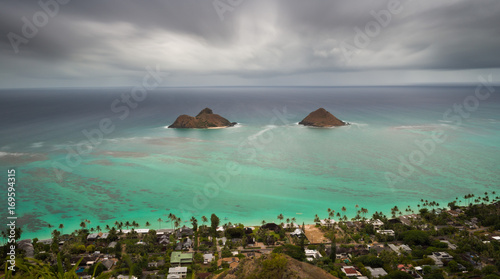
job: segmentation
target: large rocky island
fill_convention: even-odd
[[[319,108],[318,110],[312,112],[300,122],[298,123],[305,126],[322,127],[332,127],[348,125],[348,123],[342,121],[337,118],[329,112],[323,108]]]
[[[168,126],[168,128],[222,128],[229,127],[233,126],[237,124],[236,122],[231,122],[225,118],[217,114],[213,114],[213,111],[209,108],[205,108],[195,117],[187,115],[180,115],[175,121],[172,125]]]

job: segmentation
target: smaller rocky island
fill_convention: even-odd
[[[318,110],[312,112],[300,122],[298,123],[305,126],[320,127],[329,127],[344,126],[349,124],[347,123],[342,121],[337,118],[329,112],[323,108],[319,108]]]
[[[195,117],[187,115],[180,115],[175,121],[172,125],[168,126],[168,128],[219,128],[231,127],[237,124],[236,122],[231,122],[225,118],[217,114],[213,114],[213,111],[209,108],[205,108]]]

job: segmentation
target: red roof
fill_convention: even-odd
[[[345,273],[348,274],[357,274],[357,273],[356,269],[352,268],[344,268]]]

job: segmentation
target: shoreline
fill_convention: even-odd
[[[263,225],[254,221],[244,222],[231,222],[229,219],[224,221],[224,217],[219,216],[215,213],[220,219],[219,227],[229,223],[233,225],[238,224],[242,224],[246,227],[259,227]],[[152,224],[148,227],[141,225],[133,230],[144,229],[157,230],[168,229],[172,229],[172,226],[170,224],[166,225],[162,224],[158,229],[158,221],[150,218],[149,223]],[[37,238],[40,240],[44,240],[51,239],[47,232],[42,233],[33,235],[32,237],[21,237],[20,241],[21,240]],[[305,221],[301,218],[302,219],[296,218],[299,219],[292,223],[295,225],[292,227],[301,227],[302,223],[306,226],[314,226],[317,224],[315,222]],[[280,225],[280,223],[287,224],[286,220],[288,216],[284,215],[285,219],[281,221],[278,221],[277,218],[266,220],[266,223],[274,223]],[[108,223],[97,223],[101,228],[101,232],[108,232],[105,228],[107,224],[110,227],[116,227],[113,222]],[[189,220],[183,220],[177,228],[180,228],[184,226],[191,227],[193,226]],[[350,216],[346,221],[344,221],[336,216],[330,218],[338,223],[339,222],[343,222],[350,221],[354,222]],[[64,231],[69,230],[69,232],[63,233],[69,235],[75,231],[79,230],[79,228],[71,230],[71,227],[66,227],[66,224],[63,223],[64,227]],[[399,218],[399,216],[405,216],[413,214],[419,214],[418,210],[413,213],[400,211],[403,213],[395,218]],[[386,212],[382,211],[381,213],[385,215],[388,219],[392,219],[390,212]],[[326,214],[319,214],[320,220],[328,219],[328,215],[327,217]],[[369,212],[372,213],[368,216],[366,216],[366,220],[371,220],[374,212]],[[418,209],[426,208],[430,210],[438,208],[433,208],[429,206],[423,206]],[[444,206],[439,208],[443,210],[450,210],[449,206]],[[201,215],[200,217],[196,217],[198,221],[198,226],[202,225],[201,222]],[[144,220],[138,218],[134,218],[142,224],[144,224]],[[459,207],[467,207],[467,205],[459,205]],[[60,231],[55,225],[52,231],[55,229]],[[313,217],[305,219],[313,220],[315,218]],[[302,214],[298,215],[289,215],[292,216],[302,216]],[[124,223],[127,221],[126,220],[118,221]],[[93,233],[99,233],[96,229]],[[122,230],[128,230],[124,227],[123,226]],[[167,220],[166,217],[163,221]],[[401,210],[405,210],[402,207]],[[27,233],[30,235],[33,233]],[[492,202],[486,203],[491,204]],[[209,215],[206,216],[209,218]],[[131,230],[131,228],[127,229]]]

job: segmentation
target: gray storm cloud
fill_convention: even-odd
[[[283,1],[245,0],[185,1],[84,1],[52,0],[30,1],[8,0],[0,3],[0,87],[101,86],[130,85],[145,74],[145,66],[158,65],[169,77],[165,86],[241,85],[353,85],[474,81],[478,73],[499,73],[500,63],[500,1],[428,1],[395,0],[383,1]]]

